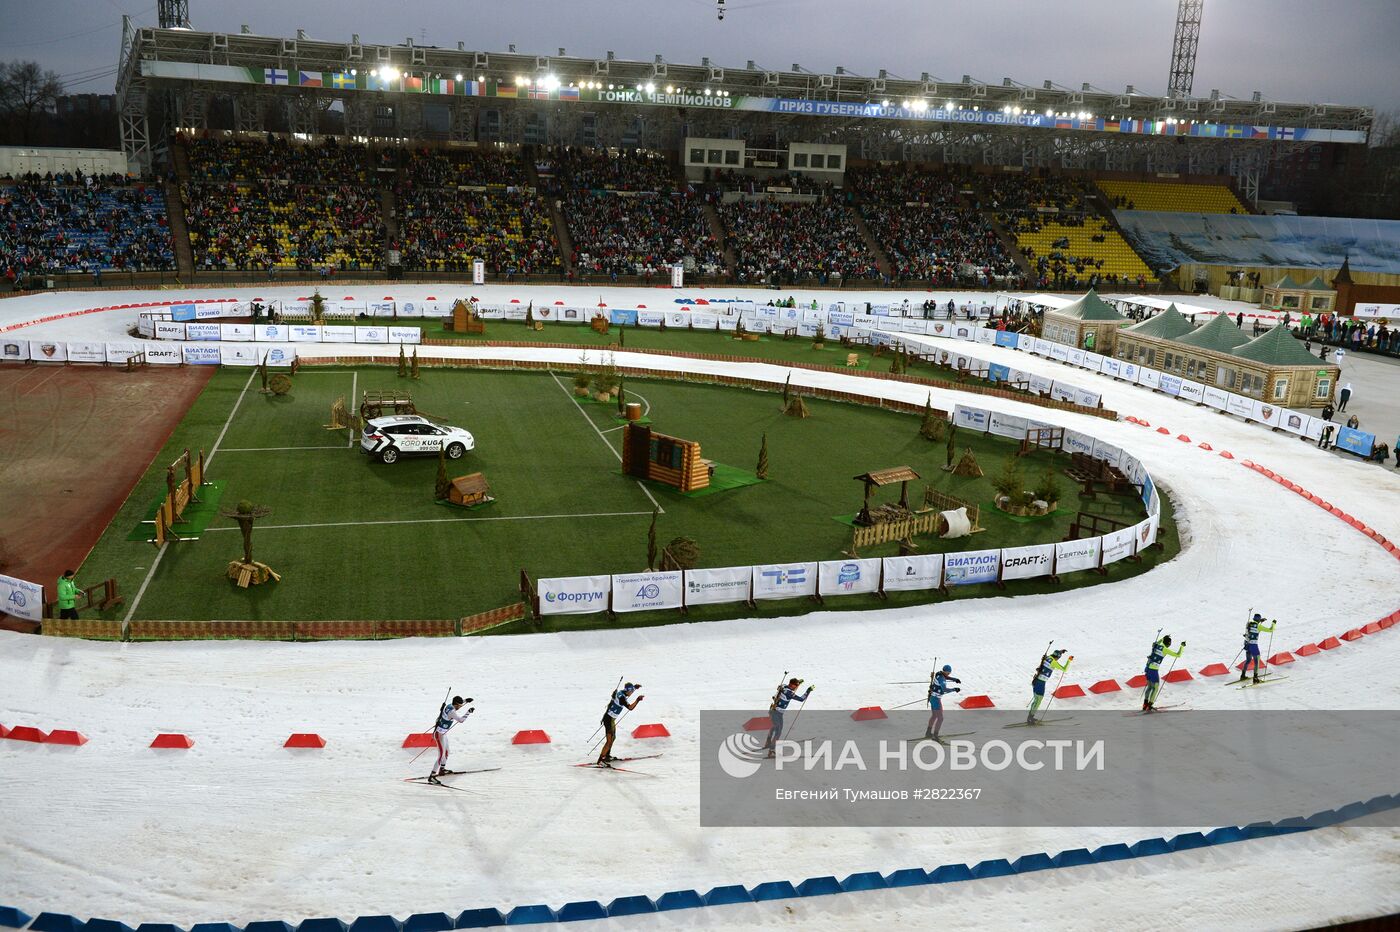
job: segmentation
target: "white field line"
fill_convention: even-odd
[[[258,531],[285,529],[305,529],[391,525],[412,525],[416,524],[514,521],[615,517],[630,516],[647,516],[652,513],[648,511],[631,511],[627,512],[510,516],[471,518],[467,517],[422,519],[401,519],[274,525],[258,525]],[[209,528],[207,532],[227,532],[239,530],[235,527],[222,526]]]
[[[304,450],[340,450],[345,449],[337,445],[331,446],[294,446],[262,448],[224,448],[222,452],[274,452]]]
[[[209,453],[205,460],[206,469],[212,462],[256,374],[256,368],[249,375],[248,379],[239,395]],[[159,549],[123,620],[124,625],[131,621],[169,545],[169,543]]]
[[[355,399],[357,393],[358,375],[357,369],[352,374],[352,389],[350,399],[350,404],[356,406],[356,411],[358,408],[358,404]],[[348,438],[347,447],[353,448],[356,439],[353,428],[348,431]]]
[[[622,463],[622,454],[609,442],[604,433],[588,415],[567,388],[558,378],[556,374],[550,371],[551,377],[574,405],[584,419],[600,438],[609,451]],[[665,514],[665,510],[659,503],[641,480],[637,480],[637,484],[651,502],[658,513]]]

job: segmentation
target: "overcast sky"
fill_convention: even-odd
[[[408,0],[191,0],[191,19],[196,29],[235,32],[246,22],[255,33],[290,37],[300,27],[319,40],[346,41],[357,31],[365,44],[400,44],[409,35],[420,44],[494,51],[514,43],[521,52],[552,55],[562,46],[572,55],[599,57],[611,49],[621,58],[649,60],[657,52],[673,62],[697,63],[704,55],[720,66],[743,67],[748,58],[772,70],[798,63],[809,70],[831,72],[838,64],[857,74],[889,73],[916,80],[922,71],[955,82],[965,73],[992,84],[1006,76],[1037,87],[1045,78],[1076,89],[1082,81],[1115,92],[1132,83],[1142,93],[1162,94],[1166,85],[1177,0],[776,0],[727,0],[726,19],[717,21],[714,0]],[[1206,0],[1194,93],[1205,97],[1213,87],[1240,99],[1257,90],[1278,101],[1331,102],[1400,110],[1400,0]],[[140,24],[154,25],[155,5],[144,0],[0,0],[0,60],[33,59],[61,73],[73,92],[111,92],[122,12],[131,13]]]

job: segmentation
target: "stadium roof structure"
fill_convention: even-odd
[[[1245,335],[1226,314],[1219,314],[1194,332],[1175,340],[1175,342],[1203,349],[1208,349],[1233,354],[1236,347],[1248,342],[1250,338]]]
[[[357,34],[344,41],[293,38],[141,27],[124,18],[118,86],[123,148],[138,167],[159,161],[174,130],[284,131],[310,136],[637,147],[674,150],[686,136],[846,143],[850,157],[1019,166],[1233,175],[1252,199],[1268,156],[1322,142],[1365,143],[1374,115],[1369,108],[1230,99],[1212,91],[1210,98],[1174,98],[1044,82],[1036,87],[1011,80],[900,78],[882,69],[873,77],[848,72],[814,73],[796,64],[784,70],[749,62],[737,69],[702,58],[700,64],[618,59],[611,51],[603,58],[499,52],[402,44],[363,44]]]
[[[1154,337],[1167,340],[1174,340],[1192,332],[1193,328],[1189,320],[1177,310],[1174,302],[1163,312],[1131,326],[1124,328],[1123,332],[1143,336]]]

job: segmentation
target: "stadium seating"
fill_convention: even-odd
[[[1166,182],[1129,181],[1106,181],[1098,181],[1098,187],[1110,201],[1115,209],[1193,213],[1250,214],[1249,210],[1227,185]]]
[[[663,157],[647,153],[615,153],[562,148],[549,157],[549,170],[569,230],[575,267],[581,275],[665,275],[667,267],[681,261],[691,271],[714,276],[722,271],[723,260],[698,196],[688,185],[679,185],[670,162]]]
[[[483,149],[420,149],[403,152],[396,189],[399,224],[397,246],[405,269],[470,273],[475,259],[483,259],[490,275],[556,273],[560,263],[553,229],[545,203],[532,189],[528,167],[515,152],[487,147]]]
[[[736,274],[741,282],[784,284],[823,284],[837,277],[844,279],[878,279],[880,272],[851,215],[844,206],[830,201],[787,202],[750,200],[727,203],[718,208],[736,257]]]
[[[44,177],[28,176],[11,183],[0,183],[0,274],[12,282],[28,275],[63,272],[128,271],[171,269],[175,263],[164,198],[158,186],[117,176],[89,176],[74,174]]]
[[[186,142],[190,180],[181,187],[195,269],[248,269],[293,268],[305,271],[383,267],[384,235],[382,211],[366,148],[333,144],[296,146],[275,137],[265,143],[240,140],[199,139]]]
[[[983,217],[960,202],[954,180],[943,174],[917,170],[899,164],[853,169],[846,174],[846,185],[859,199],[859,209],[867,226],[889,258],[894,279],[948,285],[974,280],[984,284],[1016,274],[1016,265]]]

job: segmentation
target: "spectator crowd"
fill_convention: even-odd
[[[76,172],[53,175],[26,175],[11,181],[0,181],[0,275],[13,287],[22,287],[48,274],[71,272],[91,273],[100,277],[101,271],[142,271],[174,268],[174,255],[163,194],[157,185],[116,175],[103,176]]]
[[[779,286],[796,284],[825,285],[853,279],[879,280],[880,274],[875,258],[869,251],[851,212],[842,204],[826,199],[813,201],[738,200],[720,206],[719,211],[736,259],[736,276],[739,282]]]

